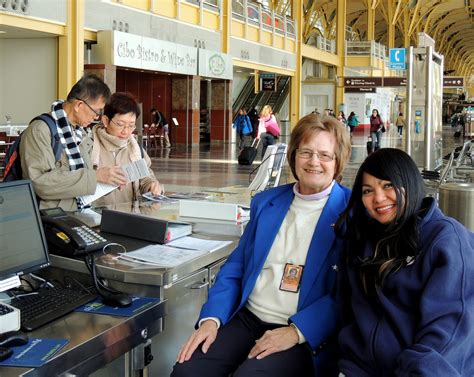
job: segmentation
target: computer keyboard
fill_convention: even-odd
[[[10,305],[20,309],[21,315],[21,330],[26,331],[31,331],[67,314],[77,308],[97,298],[97,295],[81,290],[75,290],[63,288],[49,288],[39,290],[37,294],[33,294],[16,298],[11,301]]]

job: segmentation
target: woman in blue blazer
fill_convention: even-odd
[[[216,283],[210,291],[208,301],[202,308],[196,330],[180,350],[172,376],[246,376],[314,376],[315,372],[322,376],[336,375],[335,364],[328,346],[337,329],[337,319],[334,296],[341,247],[332,227],[347,204],[350,192],[334,180],[340,176],[350,155],[350,142],[348,133],[337,119],[310,114],[300,120],[292,132],[288,152],[289,164],[297,182],[265,191],[255,196],[251,205],[251,217],[238,246],[230,256],[218,275]]]

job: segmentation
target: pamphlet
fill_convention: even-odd
[[[132,182],[143,178],[149,175],[149,171],[145,161],[143,158],[138,160],[122,166],[122,170],[123,170],[126,176],[128,182]],[[119,187],[119,186],[98,182],[96,188],[95,194],[81,196],[82,202],[85,206],[89,204]]]

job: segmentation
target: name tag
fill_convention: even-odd
[[[299,290],[301,280],[303,272],[304,266],[287,263],[285,266],[279,289],[285,291],[297,293]]]

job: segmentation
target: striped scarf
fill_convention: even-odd
[[[79,146],[83,137],[83,128],[79,126],[72,127],[67,118],[67,115],[63,108],[64,101],[58,100],[53,103],[51,107],[51,114],[56,123],[58,130],[58,134],[67,156],[70,170],[72,171],[84,168],[84,161],[80,153]],[[79,211],[85,207],[82,201],[79,197],[76,200]]]

